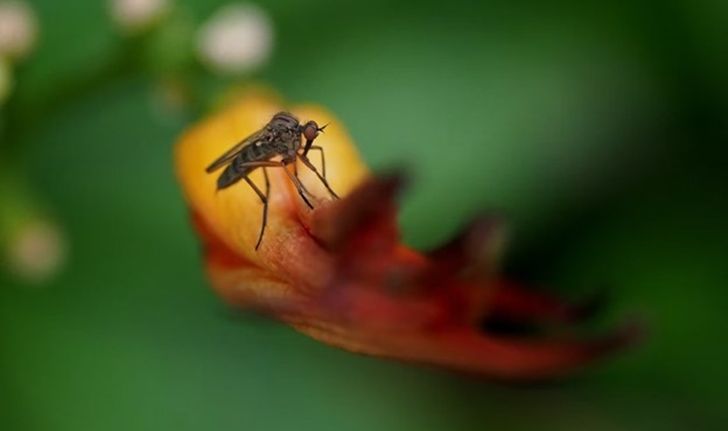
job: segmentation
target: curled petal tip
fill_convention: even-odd
[[[357,238],[361,240],[382,240],[390,243],[398,240],[398,232],[393,218],[396,213],[395,199],[406,182],[405,175],[399,171],[385,176],[368,179],[344,198],[316,210],[311,223],[311,234],[331,250],[338,250],[345,245],[349,244]]]
[[[615,332],[615,343],[619,345],[622,348],[628,348],[642,344],[649,338],[650,332],[649,323],[643,318],[638,316],[626,320],[623,324],[619,326]]]
[[[592,318],[603,310],[610,301],[610,294],[608,290],[604,289],[600,289],[588,295],[577,302],[566,307],[565,312],[565,316],[568,321],[575,322],[585,321]]]
[[[482,279],[490,278],[498,268],[500,259],[506,244],[507,234],[507,229],[505,221],[501,216],[493,214],[476,217],[471,223],[451,240],[444,245],[434,249],[426,254],[435,262],[441,271],[452,272],[467,270],[471,278]]]

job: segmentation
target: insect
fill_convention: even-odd
[[[326,178],[325,158],[323,147],[312,144],[319,133],[323,132],[327,125],[320,127],[314,120],[301,124],[298,119],[288,112],[279,112],[260,130],[241,140],[206,168],[208,174],[225,167],[217,180],[217,190],[226,189],[243,179],[254,190],[263,204],[263,210],[261,227],[255,250],[259,249],[266,227],[270,186],[267,168],[282,168],[295,186],[300,196],[310,209],[314,209],[307,196],[310,194],[298,177],[295,161],[299,160],[316,174],[333,198],[338,199],[338,195],[332,190]],[[265,181],[265,193],[248,177],[257,168],[262,168]],[[308,152],[312,150],[320,151],[323,175],[316,168],[307,157]],[[294,174],[285,168],[291,163],[294,167]],[[305,144],[301,146],[303,136]]]

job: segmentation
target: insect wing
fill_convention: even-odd
[[[215,171],[228,163],[244,148],[249,145],[262,140],[265,136],[264,130],[256,132],[242,140],[223,154],[206,168],[206,173],[211,173]]]

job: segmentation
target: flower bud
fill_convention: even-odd
[[[273,43],[273,33],[271,21],[266,13],[257,6],[250,4],[231,4],[217,11],[199,31],[197,43],[198,54],[202,62],[216,72],[222,74],[238,74],[250,71],[260,66],[266,62],[270,55]]]
[[[4,1],[0,3],[0,57],[4,57],[12,59],[23,59],[30,53],[35,45],[38,33],[38,29],[37,20],[35,14],[31,8],[27,3],[19,1]]]
[[[56,274],[64,263],[67,253],[67,245],[65,239],[57,225],[47,220],[38,219],[22,223],[10,238],[6,245],[4,260],[8,270],[21,280],[36,284],[46,282]]]
[[[170,5],[168,0],[111,0],[110,8],[112,17],[116,24],[126,33],[133,34],[141,32],[153,26],[168,10]]]

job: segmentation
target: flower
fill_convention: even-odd
[[[22,176],[15,172],[11,165],[5,165],[0,159],[0,270],[6,270],[19,280],[31,284],[42,284],[51,280],[63,268],[68,252],[66,236],[61,227],[48,213],[41,201],[34,195]]]
[[[258,251],[255,246],[260,227],[262,206],[256,194],[244,183],[216,192],[216,176],[205,173],[205,167],[241,138],[262,127],[283,104],[266,90],[249,90],[225,108],[188,130],[175,146],[176,171],[203,246],[206,269],[215,291],[233,305],[265,312],[319,341],[355,352],[444,367],[500,378],[542,378],[563,374],[632,342],[636,333],[632,327],[591,339],[579,339],[562,334],[532,338],[517,337],[492,330],[494,322],[570,324],[587,314],[588,307],[571,305],[495,276],[493,260],[503,235],[497,221],[482,218],[450,243],[429,253],[416,252],[400,243],[396,223],[396,197],[404,182],[401,174],[372,177],[341,123],[323,108],[313,105],[297,106],[291,110],[302,122],[311,119],[329,126],[316,142],[325,149],[328,179],[342,200],[330,200],[324,188],[302,164],[296,167],[304,183],[314,196],[312,210],[302,201],[283,169],[268,168],[271,184],[270,204],[266,234]],[[263,184],[260,169],[250,174],[254,183]]]
[[[56,224],[47,219],[26,220],[17,230],[10,240],[5,251],[5,258],[8,270],[20,279],[33,284],[41,284],[48,281],[59,272],[65,262],[67,254],[67,246],[65,238],[60,229]]]
[[[197,50],[199,56],[203,63],[219,74],[238,74],[250,71],[260,66],[267,61],[272,50],[273,42],[273,33],[271,21],[265,12],[254,4],[237,3],[225,6],[219,10],[203,25],[198,34]]]
[[[4,1],[0,3],[0,57],[5,57],[11,59],[21,59],[27,56],[31,51],[35,45],[38,33],[38,29],[37,20],[35,14],[31,8],[27,3],[18,1]]]
[[[112,18],[119,27],[125,32],[132,34],[141,32],[151,27],[162,17],[167,13],[170,7],[169,0],[111,0],[110,5],[110,11]]]

